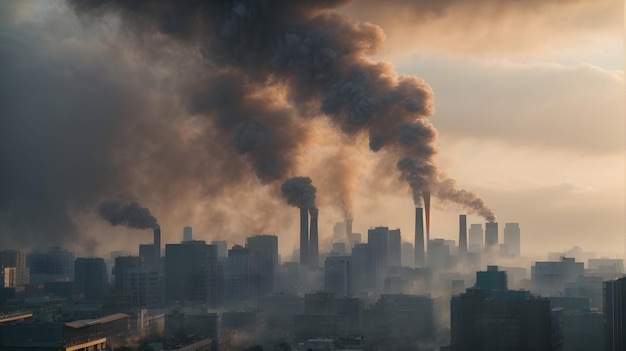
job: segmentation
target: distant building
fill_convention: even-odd
[[[351,256],[331,256],[326,258],[325,263],[324,290],[328,292],[333,292],[340,296],[352,296],[353,292],[352,285],[352,277]]]
[[[165,275],[165,293],[166,301],[171,302],[185,302],[208,303],[211,307],[217,304],[217,246],[208,245],[203,241],[189,241],[178,244],[166,244],[164,271]]]
[[[450,255],[449,246],[445,245],[445,239],[432,239],[428,241],[427,258],[427,266],[434,270],[441,270],[447,268],[449,264]]]
[[[257,297],[271,294],[277,286],[277,269],[279,264],[278,259],[278,237],[275,235],[255,235],[247,238],[246,246],[250,251],[253,256],[252,268],[257,284]]]
[[[36,284],[57,281],[69,281],[74,279],[74,265],[75,257],[74,253],[65,249],[58,247],[50,247],[46,253],[31,253],[27,255],[27,266],[29,267],[30,275],[30,284]]]
[[[566,282],[575,282],[577,278],[584,275],[584,264],[581,262],[575,262],[575,258],[570,258],[562,257],[561,262],[535,262],[535,265],[531,267],[531,277],[535,292],[545,296],[563,294]]]
[[[503,271],[499,271],[497,266],[488,266],[486,271],[480,271],[476,273],[476,283],[475,287],[479,289],[494,290],[508,290],[507,273]]]
[[[183,236],[182,241],[192,241],[193,239],[193,230],[191,226],[185,226],[183,229]]]
[[[520,242],[520,230],[519,223],[505,223],[504,234],[504,243],[507,247],[508,254],[519,258],[521,249]]]
[[[401,248],[401,266],[406,267],[413,267],[415,263],[414,255],[415,253],[413,244],[408,242],[403,242]]]
[[[624,340],[626,333],[626,277],[604,282],[603,310],[604,314],[606,342],[606,350],[611,351],[622,351],[626,349],[626,340]]]
[[[469,244],[468,248],[468,252],[477,253],[482,252],[484,240],[483,242],[483,230],[481,224],[471,224],[468,234],[469,239],[468,244]]]
[[[100,258],[77,258],[75,261],[74,276],[74,285],[76,289],[84,294],[85,300],[98,301],[102,300],[107,289],[107,281],[108,279],[106,265],[104,259]]]
[[[228,257],[228,246],[227,241],[215,240],[211,242],[211,245],[213,245],[217,247],[218,258],[220,259],[224,258],[224,259]]]
[[[25,285],[30,282],[29,273],[26,263],[26,255],[24,250],[4,250],[0,252],[0,268],[4,269],[9,268],[14,268],[14,277],[12,286],[3,286],[6,287],[12,287]]]
[[[374,254],[370,244],[356,244],[352,250],[352,268],[353,286],[355,294],[365,293],[373,291],[375,287],[375,279],[373,279],[372,275],[375,271]]]
[[[389,240],[389,227],[377,227],[368,230],[368,244],[372,251],[375,269],[374,274],[376,284],[376,288],[378,291],[382,291],[388,266]]]
[[[494,222],[488,222],[487,224],[486,222],[485,237],[485,249],[489,251],[493,250],[497,247],[499,242],[498,235],[498,223]]]
[[[114,280],[114,288],[119,291],[124,291],[125,288],[124,283],[125,277],[125,273],[134,268],[138,268],[142,266],[142,258],[138,256],[117,256],[115,258],[113,270]]]
[[[388,248],[388,266],[401,267],[401,258],[402,254],[401,245],[402,245],[401,240],[401,234],[400,229],[393,229],[388,232],[389,237]]]

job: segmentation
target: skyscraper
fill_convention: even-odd
[[[387,272],[388,264],[389,240],[389,231],[388,227],[377,227],[368,230],[368,244],[372,250],[374,262],[376,287],[382,291],[385,277]]]
[[[497,247],[499,242],[498,237],[498,223],[494,222],[488,222],[487,224],[486,222],[485,237],[485,249],[488,250],[492,250]]]
[[[203,241],[189,241],[178,244],[167,244],[165,252],[165,295],[168,302],[180,301],[183,302],[204,302],[215,307],[217,296],[217,246],[208,245]]]
[[[271,294],[276,286],[277,279],[276,277],[278,265],[278,237],[275,235],[257,235],[247,238],[246,247],[250,250],[253,257],[252,265],[253,273],[256,274],[258,281],[258,287],[257,287],[259,296]]]
[[[605,342],[607,351],[621,351],[625,350],[626,344],[624,338],[626,334],[626,278],[622,278],[603,282],[604,297],[603,310],[605,321]]]
[[[102,301],[107,285],[107,271],[104,259],[100,258],[75,258],[74,279],[75,288],[84,294],[85,300],[98,301]]]
[[[26,265],[26,256],[24,250],[4,250],[0,252],[0,264],[1,268],[15,268],[15,277],[14,282],[16,286],[24,285],[29,283],[29,273],[28,269]]]
[[[521,252],[520,245],[520,230],[519,223],[505,223],[504,234],[503,233],[504,239],[504,244],[507,245],[508,253],[516,257],[519,257]]]
[[[481,253],[484,245],[483,238],[483,229],[481,224],[471,224],[469,231],[469,243],[468,252],[477,253]]]
[[[388,255],[388,265],[394,267],[400,267],[402,262],[401,258],[402,254],[401,245],[402,247],[401,238],[401,234],[400,229],[389,230]]]
[[[326,258],[325,263],[324,288],[325,292],[333,292],[340,296],[350,296],[353,294],[352,287],[352,277],[351,256],[331,256]]]

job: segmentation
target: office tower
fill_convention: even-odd
[[[188,302],[207,303],[211,306],[215,306],[217,302],[217,246],[208,245],[203,241],[190,241],[177,244],[167,244],[165,251],[165,297],[168,302]]]
[[[75,287],[78,291],[83,293],[85,300],[94,301],[101,301],[106,291],[107,283],[107,271],[104,259],[100,258],[76,258],[74,272],[74,281]]]
[[[308,208],[300,208],[300,267],[308,267],[308,262],[309,264],[308,257],[309,249],[308,245],[309,241],[309,237]]]
[[[604,293],[603,300],[603,309],[605,324],[605,342],[607,351],[622,351],[626,349],[626,343],[623,336],[626,335],[626,277],[618,279],[603,282],[603,289]]]
[[[308,258],[309,262],[309,266],[314,269],[319,268],[319,258],[318,235],[318,218],[319,210],[315,208],[309,208],[310,218],[310,229],[309,252],[309,256]]]
[[[486,222],[485,237],[485,249],[489,251],[489,250],[493,250],[497,247],[499,242],[498,237],[498,223],[494,222],[488,222],[487,224]]]
[[[424,233],[423,212],[423,208],[416,208],[415,223],[415,243],[414,241],[415,249],[415,256],[414,254],[415,262],[415,267],[425,267],[426,262],[424,242]]]
[[[463,257],[467,254],[468,250],[467,243],[467,220],[466,215],[461,214],[463,215],[459,215],[459,238],[458,255],[462,257]]]
[[[401,257],[402,253],[401,246],[402,245],[401,240],[401,234],[400,229],[389,230],[388,257],[388,265],[394,267],[400,267],[402,262]]]
[[[139,255],[143,262],[143,266],[150,267],[159,267],[160,263],[156,255],[156,250],[154,244],[139,244]]]
[[[350,244],[349,242],[350,248],[354,247],[354,245],[362,243],[361,233],[351,233],[350,237],[349,235],[350,240]]]
[[[484,242],[483,241],[483,229],[481,224],[471,224],[469,231],[469,243],[468,252],[477,253],[482,252]]]
[[[352,277],[351,256],[331,256],[326,258],[325,263],[324,288],[325,292],[331,292],[335,293],[339,296],[350,296],[353,294],[352,287]]]
[[[211,242],[211,245],[216,246],[218,254],[218,258],[222,259],[226,259],[228,256],[228,246],[227,241],[221,241],[215,240]]]
[[[137,256],[119,256],[115,258],[113,271],[114,279],[114,288],[119,291],[124,291],[125,287],[124,285],[125,275],[129,270],[134,268],[138,268],[142,266],[142,258]]]
[[[183,229],[183,237],[182,241],[192,241],[193,239],[193,235],[192,233],[193,231],[191,226],[185,226]]]
[[[373,253],[369,244],[356,244],[352,250],[352,263],[353,275],[352,273],[353,281],[353,286],[355,293],[371,292],[374,288],[374,282],[372,278],[372,273],[375,269]]]
[[[336,242],[347,242],[348,238],[348,234],[346,228],[346,222],[336,222],[334,226],[333,227],[333,241]]]
[[[414,255],[414,247],[412,243],[407,242],[403,242],[401,245],[401,266],[404,267],[413,267],[415,262]]]
[[[13,282],[15,286],[20,286],[25,285],[29,283],[29,273],[28,269],[26,265],[26,255],[24,250],[4,250],[0,252],[0,268],[15,268],[14,277],[15,278]]]
[[[476,272],[476,283],[475,287],[479,289],[494,290],[507,290],[508,288],[507,272],[503,271],[499,271],[497,266],[488,266],[486,271],[480,271]]]
[[[535,265],[531,266],[531,278],[535,292],[544,296],[554,296],[563,294],[565,283],[576,282],[577,278],[584,275],[584,264],[581,262],[575,262],[575,258],[570,258],[562,257],[560,262],[535,262]]]
[[[445,244],[445,239],[433,239],[428,242],[427,258],[427,266],[434,270],[439,270],[444,269],[449,266],[450,257],[449,246]]]
[[[276,235],[258,235],[247,238],[246,246],[253,255],[254,260],[252,269],[258,280],[257,293],[260,296],[271,294],[277,286],[277,282],[278,254],[278,239]]]
[[[74,265],[75,257],[73,252],[57,247],[50,247],[46,253],[32,253],[27,256],[27,266],[29,267],[31,284],[37,284],[46,282],[61,281],[69,281],[74,279]]]
[[[330,254],[333,256],[341,256],[346,255],[346,246],[344,242],[334,242]]]
[[[250,249],[239,245],[234,245],[228,252],[227,278],[228,284],[228,297],[232,302],[236,302],[249,300],[250,301],[255,300],[256,294],[256,278],[254,273],[253,254]]]
[[[507,245],[508,253],[516,257],[519,257],[521,252],[520,245],[520,230],[519,223],[505,223],[504,234],[504,244]]]
[[[525,290],[494,290],[470,288],[463,294],[451,298],[451,350],[460,351],[483,351],[506,350],[533,351],[548,351],[559,350],[562,341],[558,319],[553,313],[548,299],[535,297]]]
[[[382,289],[388,266],[389,238],[389,231],[388,227],[377,227],[368,230],[368,244],[372,250],[374,260],[376,283],[377,281],[377,288]]]

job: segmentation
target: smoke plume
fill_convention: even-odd
[[[108,200],[102,202],[98,208],[98,211],[101,217],[109,222],[112,226],[123,225],[131,228],[140,229],[158,229],[157,219],[150,213],[149,209],[142,207],[137,203],[133,202],[123,205],[118,201],[112,201]]]
[[[316,209],[315,198],[316,200],[316,188],[312,184],[312,180],[308,177],[297,176],[286,179],[281,186],[282,193],[288,204],[300,208]]]

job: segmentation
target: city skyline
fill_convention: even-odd
[[[309,176],[317,188],[320,248],[331,248],[334,223],[352,217],[354,231],[366,235],[368,228],[389,225],[400,228],[404,239],[411,243],[415,207],[409,187],[401,180],[394,151],[370,152],[368,133],[344,134],[329,125],[330,117],[305,116],[299,105],[289,102],[280,85],[262,89],[257,97],[277,96],[276,106],[299,116],[289,120],[300,139],[292,169],[271,182],[257,171],[254,157],[234,149],[231,140],[221,140],[218,129],[207,128],[206,122],[189,108],[181,92],[200,83],[193,75],[214,74],[194,48],[158,34],[141,38],[148,47],[137,46],[132,27],[124,27],[114,13],[91,24],[64,2],[24,2],[3,2],[0,28],[4,30],[1,68],[14,86],[2,115],[4,146],[0,156],[8,170],[1,181],[0,230],[5,247],[69,245],[76,251],[94,255],[150,241],[150,234],[110,225],[97,217],[98,204],[107,200],[135,201],[150,209],[163,229],[163,242],[178,242],[185,224],[194,227],[194,239],[243,244],[248,235],[268,233],[279,235],[283,256],[298,246],[298,210],[288,206],[280,195],[280,184],[290,176]],[[394,1],[378,12],[369,0],[327,10],[342,13],[363,24],[360,30],[386,34],[378,49],[364,57],[391,63],[398,74],[421,77],[434,93],[434,111],[428,120],[436,128],[438,153],[434,157],[440,170],[456,180],[458,188],[476,192],[495,213],[501,234],[505,223],[520,223],[523,252],[564,251],[578,245],[593,251],[623,256],[624,230],[623,10],[619,0],[538,3],[535,10],[516,4],[497,6],[491,1],[478,2],[474,16],[460,15],[469,9],[459,0],[439,5]],[[487,221],[461,205],[432,195],[432,238],[458,239],[458,214],[467,214],[467,225]],[[154,47],[169,48],[155,56]],[[479,29],[482,23],[490,23],[485,32]]]

